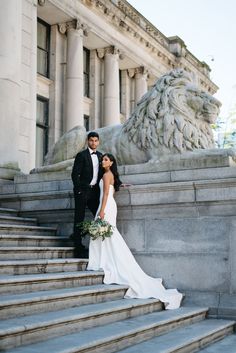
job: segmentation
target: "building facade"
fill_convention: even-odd
[[[41,166],[48,150],[64,133],[77,125],[83,125],[89,130],[109,125],[121,123],[128,118],[139,100],[161,75],[174,68],[181,67],[190,72],[198,86],[211,94],[216,93],[217,87],[210,79],[210,69],[206,63],[200,61],[189,52],[184,42],[178,37],[166,37],[125,0],[8,0],[1,4],[0,18],[1,50],[0,61],[0,110],[1,114],[0,145],[0,179],[10,179],[18,168],[26,174],[33,168]]]

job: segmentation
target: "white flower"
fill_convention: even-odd
[[[112,226],[106,221],[99,218],[96,218],[98,219],[88,222],[90,221],[85,221],[83,222],[79,225],[81,228],[84,234],[88,234],[90,235],[92,240],[95,240],[101,237],[103,241],[106,237],[110,237],[112,235],[113,231],[113,226]]]

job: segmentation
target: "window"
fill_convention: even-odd
[[[84,76],[84,95],[85,97],[89,97],[89,77],[90,69],[89,71],[90,61],[90,53],[88,49],[84,48],[83,49],[83,58]]]
[[[89,116],[85,115],[84,116],[84,126],[87,132],[88,131],[89,131],[90,128],[89,123]]]
[[[48,151],[48,100],[40,97],[38,97],[37,100],[37,110],[36,131],[36,167],[42,166],[44,161],[44,158]]]
[[[49,54],[50,34],[50,26],[44,22],[42,20],[38,19],[37,26],[37,72],[42,75],[46,77],[49,77]]]

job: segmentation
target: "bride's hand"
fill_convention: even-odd
[[[99,217],[102,219],[104,219],[105,213],[104,211],[100,211],[99,213]]]
[[[124,188],[127,187],[132,186],[132,184],[124,183],[126,184],[123,183],[119,186]]]

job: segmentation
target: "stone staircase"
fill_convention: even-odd
[[[14,209],[0,209],[0,291],[1,295],[0,306],[0,351],[11,353],[37,353],[112,352],[141,353],[194,352],[198,351],[231,353],[236,352],[236,336],[233,332],[234,326],[234,321],[207,318],[207,308],[191,307],[182,307],[178,310],[164,311],[161,303],[155,299],[123,299],[127,287],[120,285],[103,285],[103,273],[98,271],[86,271],[87,259],[73,259],[73,249],[66,238],[56,236],[56,229],[51,227],[38,227],[36,219],[19,217]]]

